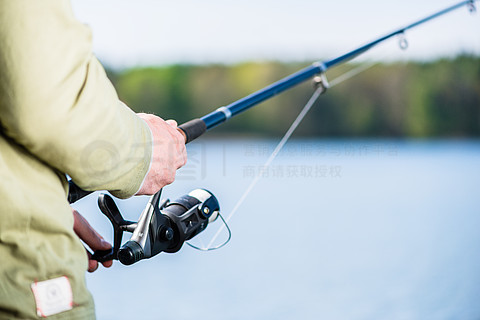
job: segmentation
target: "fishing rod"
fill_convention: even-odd
[[[208,224],[220,217],[227,228],[225,220],[221,217],[219,203],[215,196],[209,191],[202,189],[197,189],[171,203],[168,199],[160,203],[161,190],[151,197],[137,223],[124,220],[113,199],[105,194],[101,194],[98,199],[98,204],[101,210],[111,222],[114,230],[114,247],[109,250],[95,252],[93,258],[99,261],[117,259],[124,264],[132,264],[140,260],[152,257],[161,252],[178,252],[184,243],[204,230]],[[476,12],[475,0],[466,0],[453,5],[391,32],[344,54],[329,60],[315,62],[311,65],[284,78],[258,91],[236,101],[226,106],[221,107],[203,117],[194,119],[182,124],[178,128],[185,137],[185,142],[189,143],[222,123],[264,101],[289,89],[305,81],[313,78],[316,85],[320,90],[320,94],[324,93],[329,87],[325,72],[331,68],[347,62],[371,49],[381,43],[395,36],[400,36],[400,47],[405,49],[408,45],[404,36],[406,31],[460,8],[466,6],[470,12]],[[68,200],[71,204],[93,192],[83,190],[70,180]],[[124,232],[133,232],[131,239],[121,246],[122,237]]]
[[[385,41],[393,37],[398,35],[402,36],[401,45],[405,47],[407,43],[404,37],[405,32],[427,22],[461,7],[467,6],[470,12],[475,12],[475,0],[466,0],[458,3],[428,16],[376,39],[355,49],[337,57],[321,62],[315,62],[311,65],[264,88],[232,103],[226,106],[221,107],[214,111],[198,119],[194,119],[179,126],[185,133],[187,143],[197,138],[209,130],[228,120],[232,117],[251,108],[256,105],[307,80],[315,76],[320,75],[317,80],[319,85],[323,86],[325,90],[329,87],[326,79],[325,72],[329,69],[338,65],[349,61]]]

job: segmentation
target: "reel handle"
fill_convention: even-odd
[[[95,260],[99,262],[105,262],[111,260],[118,260],[115,253],[114,248],[112,248],[108,250],[96,250],[91,257],[92,260]]]
[[[113,229],[114,233],[114,243],[112,248],[107,250],[96,250],[91,258],[100,262],[104,262],[110,260],[118,260],[118,252],[120,248],[124,230],[127,231],[133,232],[137,224],[131,221],[128,221],[124,219],[112,197],[106,194],[100,194],[98,200],[98,205],[103,214],[109,219],[112,224]]]

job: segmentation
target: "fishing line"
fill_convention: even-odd
[[[333,87],[355,76],[379,63],[380,62],[368,62],[344,73],[333,80],[328,84],[324,75],[319,76],[314,78],[314,82],[318,86],[306,104],[300,112],[267,160],[258,172],[250,184],[244,192],[228,216],[225,218],[221,216],[223,223],[205,248],[202,248],[188,243],[192,248],[203,251],[209,251],[219,249],[228,243],[231,238],[231,232],[228,223],[238,210],[253,189],[260,180],[264,173],[270,166],[290,138],[293,133],[310,110],[319,97],[329,88]],[[228,234],[228,239],[218,246],[212,247],[212,245],[225,228],[227,228]]]
[[[184,242],[188,245],[193,248],[197,250],[204,251],[210,251],[219,249],[226,245],[230,240],[232,234],[230,229],[228,225],[223,216],[219,213],[218,212],[218,217],[220,217],[222,221],[223,222],[222,227],[225,227],[227,229],[228,235],[227,240],[226,240],[221,244],[217,246],[213,247],[209,247],[211,246],[211,244],[206,247],[201,247],[194,245],[189,242]],[[213,240],[214,241],[216,238],[213,239]]]
[[[221,217],[223,223],[210,241],[206,248],[201,248],[188,244],[193,248],[204,251],[211,251],[222,247],[230,241],[231,237],[231,231],[228,225],[228,223],[238,210],[258,182],[282,149],[298,126],[314,104],[321,95],[326,92],[327,88],[331,88],[371,68],[379,63],[380,59],[379,60],[361,64],[357,67],[350,70],[338,76],[328,83],[324,73],[314,78],[314,83],[317,83],[317,88],[292,124],[278,144],[265,163],[258,172],[248,187],[242,195],[230,213],[226,218]],[[225,227],[228,231],[228,239],[220,245],[215,247],[210,247],[218,237]],[[398,44],[401,50],[405,50],[408,49],[408,44],[404,32],[398,34]],[[469,7],[469,12],[474,12],[475,8],[472,3]]]

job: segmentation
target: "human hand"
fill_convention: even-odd
[[[151,114],[138,113],[138,116],[145,121],[150,128],[153,136],[153,155],[151,167],[143,183],[142,187],[137,193],[137,195],[153,195],[166,185],[172,183],[175,178],[176,170],[180,168],[186,164],[187,158],[185,143],[185,137],[181,134],[177,128],[177,123],[173,120],[169,120],[165,121],[161,118]]]
[[[93,251],[100,250],[107,250],[112,248],[111,244],[104,240],[102,236],[95,231],[84,217],[76,210],[72,209],[74,218],[74,231],[81,240],[90,247]],[[98,261],[91,259],[91,253],[86,249],[89,260],[88,268],[88,272],[94,272],[98,267]],[[107,268],[111,267],[114,261],[110,260],[108,261],[102,262],[103,266]]]

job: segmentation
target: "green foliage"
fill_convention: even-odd
[[[480,136],[480,57],[461,56],[451,60],[442,60],[426,63],[399,63],[379,65],[333,88],[320,98],[298,130],[297,136],[329,136],[361,137],[370,136],[393,137],[415,137]],[[220,106],[228,104],[256,91],[302,68],[309,64],[289,64],[274,62],[246,63],[230,66],[222,65],[176,65],[164,67],[130,69],[119,72],[110,71],[109,75],[117,89],[121,99],[137,112],[152,112],[166,119],[175,119],[180,123],[207,114]],[[276,135],[283,133],[306,102],[313,91],[312,83],[304,83],[263,103],[214,130],[218,134],[230,133]],[[327,72],[330,79],[354,67],[355,65],[344,65]]]

